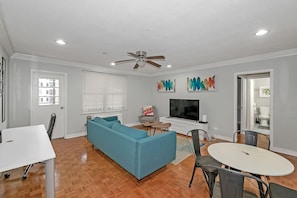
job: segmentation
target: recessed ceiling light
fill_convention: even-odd
[[[57,39],[59,40],[56,40],[56,43],[60,45],[65,45],[67,43],[63,40],[61,39]]]
[[[167,65],[167,68],[171,68],[172,66],[171,65]]]
[[[260,29],[256,34],[256,36],[262,36],[268,33],[268,30],[264,29]]]
[[[115,63],[113,62],[109,64],[112,66],[115,66]]]

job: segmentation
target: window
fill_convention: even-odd
[[[101,112],[116,111],[127,110],[127,82],[126,77],[122,76],[102,73],[86,71],[83,71],[82,74],[83,74],[82,101],[82,109],[83,113],[96,112]]]
[[[57,79],[53,79],[39,78],[38,82],[39,90],[39,105],[59,105],[59,80]]]

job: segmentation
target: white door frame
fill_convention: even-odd
[[[30,89],[31,93],[30,92],[31,97],[30,108],[31,109],[30,114],[30,124],[32,120],[32,109],[33,91],[33,86],[32,82],[33,74],[36,73],[54,74],[62,75],[63,77],[63,88],[64,92],[63,97],[63,109],[64,107],[63,115],[64,119],[62,120],[64,121],[63,126],[63,136],[64,138],[67,137],[67,73],[59,72],[50,71],[46,70],[41,70],[31,69],[31,85]]]
[[[234,113],[233,111],[234,117],[234,130],[232,131],[236,131],[237,129],[237,77],[243,75],[253,74],[264,73],[270,73],[270,138],[271,142],[270,147],[273,148],[273,133],[274,129],[273,124],[274,114],[273,109],[273,95],[274,91],[273,93],[274,86],[273,88],[274,83],[273,82],[274,78],[273,69],[268,69],[266,70],[262,70],[248,71],[244,72],[234,73]]]

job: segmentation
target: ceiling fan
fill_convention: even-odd
[[[159,68],[161,67],[161,65],[157,63],[152,61],[153,60],[157,60],[161,61],[165,60],[165,57],[161,55],[159,56],[147,56],[147,53],[144,51],[136,51],[136,53],[127,52],[128,55],[133,57],[133,59],[131,59],[116,61],[115,60],[114,65],[122,64],[132,62],[136,62],[135,66],[133,68],[134,70],[140,67],[143,67],[146,63],[156,67]]]

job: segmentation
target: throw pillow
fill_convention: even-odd
[[[152,105],[148,105],[148,106],[143,107],[143,116],[153,116],[154,115],[153,106]]]

